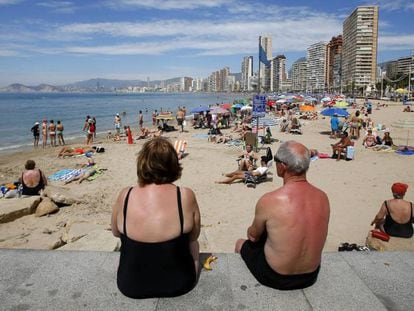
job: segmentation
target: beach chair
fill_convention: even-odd
[[[256,185],[266,181],[268,180],[270,175],[273,175],[272,171],[271,173],[270,170],[271,166],[272,168],[273,160],[271,160],[267,162],[267,166],[268,168],[267,172],[260,176],[250,176],[246,178],[244,183],[245,183],[247,187],[252,188],[256,188]]]
[[[188,143],[184,140],[176,140],[174,144],[174,148],[176,151],[179,159],[181,159],[186,155],[185,151],[187,144]]]

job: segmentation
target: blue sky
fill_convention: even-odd
[[[231,72],[240,72],[242,57],[252,54],[256,68],[258,53],[258,36],[269,34],[273,37],[273,55],[286,54],[289,67],[298,58],[306,55],[306,48],[313,43],[329,40],[342,32],[342,22],[359,5],[378,4],[380,9],[378,62],[409,55],[414,48],[414,0],[376,0],[372,1],[358,0],[304,1],[226,0],[134,0],[102,1],[0,0],[0,87],[16,82],[31,85],[46,83],[57,85],[93,78],[132,79],[152,80],[186,76],[206,78],[213,71],[229,66]]]

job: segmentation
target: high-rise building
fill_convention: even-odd
[[[307,48],[307,58],[306,81],[307,81],[306,90],[312,92],[320,92],[325,90],[326,66],[326,50],[327,44],[324,42],[319,42],[312,45]]]
[[[337,91],[341,89],[341,80],[342,70],[341,66],[342,58],[342,35],[338,35],[337,37],[332,37],[331,41],[327,44],[327,63],[326,78],[325,78],[328,90],[331,91]]]
[[[271,65],[272,86],[271,90],[275,92],[281,92],[282,90],[281,86],[283,82],[285,82],[287,78],[286,71],[286,57],[283,55],[278,55],[272,60]]]
[[[377,56],[378,34],[378,6],[361,6],[356,8],[348,18],[343,22],[343,38],[342,77],[343,83],[349,88],[366,88],[367,86],[375,84],[377,71]]]
[[[208,80],[208,91],[213,92],[220,92],[229,91],[228,78],[229,74],[230,76],[230,71],[229,67],[226,67],[222,69],[214,72],[210,75],[210,76]]]
[[[306,78],[307,62],[307,58],[303,57],[297,60],[293,63],[290,75],[290,79],[292,80],[292,90],[295,92],[301,92],[306,90]]]
[[[243,60],[241,68],[241,90],[244,91],[252,91],[251,80],[253,76],[253,56],[247,56],[243,58]]]
[[[271,66],[266,65],[260,61],[259,62],[259,72],[260,82],[259,82],[261,90],[267,91],[271,91],[272,85]],[[265,53],[265,57],[269,63],[272,58],[272,39],[271,35],[268,35],[264,36],[260,36],[259,39],[259,48],[262,47]],[[259,56],[260,54],[260,49],[259,51]]]

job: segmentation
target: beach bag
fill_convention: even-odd
[[[354,147],[352,146],[348,146],[346,150],[346,159],[351,160],[355,159],[354,158]]]
[[[372,236],[372,237],[388,242],[390,240],[390,236],[386,233],[378,230],[372,230],[370,231]]]

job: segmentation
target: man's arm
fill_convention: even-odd
[[[249,240],[253,242],[257,242],[260,238],[266,227],[266,217],[263,204],[263,199],[261,198],[256,205],[255,212],[255,216],[252,225],[248,228],[247,232],[247,236]]]

